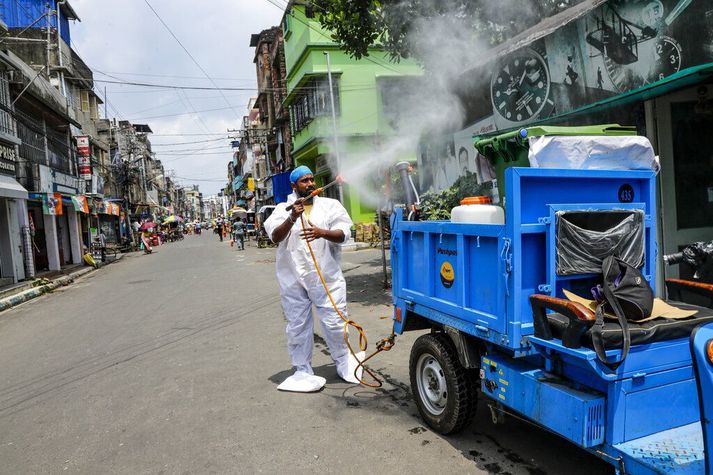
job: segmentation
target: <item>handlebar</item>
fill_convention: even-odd
[[[663,256],[663,261],[665,265],[677,265],[683,262],[684,260],[684,256],[683,252],[679,252],[675,253],[669,254]]]

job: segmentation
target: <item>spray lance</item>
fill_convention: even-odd
[[[318,188],[313,191],[306,197],[301,199],[302,202],[310,201],[316,196],[320,194],[325,190],[335,185],[344,183],[345,180],[339,175],[333,181],[322,187]],[[286,207],[286,211],[290,211],[293,207],[294,203]]]
[[[408,212],[407,221],[418,220],[418,207],[420,204],[420,199],[411,175],[413,168],[410,163],[406,161],[403,161],[396,164],[394,167],[399,172],[402,184],[404,188],[406,205]]]

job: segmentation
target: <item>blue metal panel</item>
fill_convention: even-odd
[[[607,443],[616,444],[656,432],[666,430],[698,420],[698,404],[695,398],[696,391],[693,385],[693,377],[687,340],[683,339],[633,346],[627,359],[615,373],[611,373],[601,366],[594,351],[584,348],[576,349],[566,348],[556,339],[548,341],[530,336],[529,341],[537,347],[546,358],[556,356],[563,375],[577,383],[607,392]],[[609,350],[607,356],[618,355],[620,350]]]
[[[615,416],[625,423],[623,440],[631,440],[680,426],[699,421],[699,410],[696,386],[691,367],[652,374],[626,380],[616,385],[620,392],[617,399],[622,402],[622,411]]]
[[[704,471],[704,460],[703,443],[700,425],[695,423],[662,432],[613,446],[623,455],[627,474],[679,474],[702,475],[708,473]]]
[[[533,293],[553,292],[562,287],[562,281],[592,278],[592,276],[554,277],[554,240],[551,217],[552,209],[569,205],[575,207],[632,208],[643,209],[648,217],[655,214],[655,173],[643,171],[569,170],[526,168],[511,168],[506,171],[507,189],[506,225],[476,225],[446,222],[403,222],[399,213],[392,223],[392,264],[395,271],[393,290],[395,302],[404,299],[476,324],[505,336],[500,339],[487,338],[512,349],[523,349],[523,338],[533,334],[532,316],[528,298]],[[652,237],[655,233],[655,221],[648,218],[646,274],[655,276],[655,248]],[[635,205],[618,203],[619,188],[624,184],[632,185],[637,201]],[[447,262],[453,268],[455,279],[451,287],[445,287],[440,279],[441,267]]]
[[[528,341],[541,351],[544,356],[547,349],[566,364],[564,369],[566,372],[566,365],[571,365],[586,369],[591,372],[590,376],[606,381],[617,381],[633,377],[640,374],[647,374],[674,369],[690,367],[691,363],[690,352],[686,339],[671,340],[642,345],[632,346],[629,355],[621,366],[613,373],[607,370],[600,364],[594,351],[584,347],[576,349],[564,347],[559,339],[545,340],[535,337],[528,337]],[[613,360],[620,356],[621,351],[616,349],[606,351],[607,358]]]
[[[0,16],[9,28],[25,28],[32,24],[41,17],[47,13],[48,0],[9,0],[11,1],[0,2]],[[60,16],[61,36],[67,45],[71,45],[70,25],[68,20],[64,13],[60,11]],[[48,24],[48,20],[46,16],[33,26],[35,29],[46,28]],[[52,15],[49,20],[49,25],[53,28],[57,28],[57,20],[55,15]],[[49,2],[54,10],[58,9],[55,0]]]
[[[401,213],[398,209],[392,224],[392,264],[395,270],[392,285],[395,305],[402,301],[420,305],[434,311],[444,317],[435,320],[439,322],[445,317],[459,319],[470,329],[468,333],[479,337],[488,332],[504,334],[506,321],[505,294],[505,278],[499,270],[502,266],[501,257],[506,242],[499,237],[504,231],[503,225],[473,225],[444,222],[401,222]],[[502,338],[498,336],[492,339],[502,344]]]
[[[603,394],[592,391],[575,388],[566,381],[517,360],[504,356],[493,354],[482,357],[481,366],[485,376],[481,381],[482,393],[513,409],[583,447],[593,447],[603,443],[605,434],[605,399]]]
[[[691,350],[692,350],[697,381],[698,394],[700,403],[700,414],[703,442],[705,447],[706,459],[706,474],[713,473],[713,361],[708,360],[706,353],[708,345],[713,344],[713,323],[708,324],[697,328],[691,336]]]

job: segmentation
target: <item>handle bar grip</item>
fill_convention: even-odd
[[[684,261],[684,256],[683,252],[678,252],[676,253],[669,254],[663,256],[663,260],[666,265],[677,265]]]

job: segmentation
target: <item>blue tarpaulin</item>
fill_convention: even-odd
[[[27,27],[47,13],[47,4],[49,3],[53,9],[57,9],[56,0],[52,1],[42,0],[16,0],[12,1],[0,2],[0,19],[10,28],[23,28]],[[68,11],[73,15],[73,11],[65,5],[60,11],[60,25],[62,39],[69,45],[71,40],[70,33],[70,27],[67,16]],[[46,28],[48,23],[47,17],[44,17],[32,27],[37,29]],[[52,28],[56,28],[56,15],[50,17],[49,23]]]
[[[292,193],[292,190],[289,178],[290,171],[278,174],[272,176],[273,192],[275,204],[281,203],[287,201],[287,197]]]
[[[235,191],[239,190],[242,186],[243,183],[242,176],[237,175],[239,176],[235,176],[235,177],[232,184],[233,190]]]

